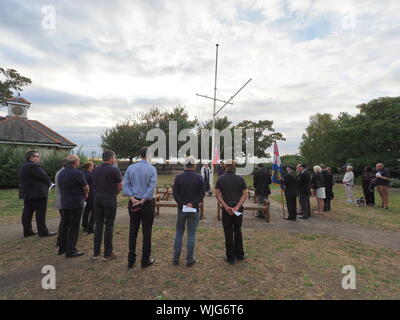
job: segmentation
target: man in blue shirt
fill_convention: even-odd
[[[176,176],[173,187],[173,196],[178,205],[177,221],[176,226],[176,232],[174,248],[173,264],[178,265],[181,251],[183,234],[187,224],[188,239],[187,240],[187,266],[190,267],[195,264],[194,252],[196,231],[199,221],[199,205],[205,195],[204,180],[202,176],[195,172],[196,168],[196,160],[193,155],[185,159],[185,171],[182,173]],[[189,212],[194,208],[195,212]]]
[[[70,154],[65,160],[65,168],[59,173],[57,182],[59,187],[61,198],[62,221],[61,232],[59,240],[59,253],[60,255],[65,253],[65,257],[68,258],[78,257],[84,254],[76,249],[79,232],[80,223],[85,200],[88,199],[89,187],[83,173],[78,169],[80,162],[78,155]]]
[[[153,196],[157,178],[157,170],[147,160],[147,147],[143,147],[140,151],[141,161],[129,166],[125,174],[123,184],[123,194],[130,197],[128,208],[130,219],[129,249],[128,260],[128,268],[133,268],[136,260],[136,241],[140,225],[142,222],[143,241],[143,245],[141,267],[145,268],[152,265],[156,260],[150,258],[151,254],[151,241],[152,229],[154,218],[155,205]]]

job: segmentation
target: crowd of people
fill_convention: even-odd
[[[140,149],[141,160],[129,166],[123,178],[118,168],[115,152],[107,150],[102,153],[102,163],[96,166],[90,161],[81,164],[78,155],[70,154],[63,160],[62,167],[55,175],[55,208],[59,209],[60,217],[57,242],[58,254],[70,259],[85,254],[77,249],[81,224],[84,234],[93,234],[93,260],[101,259],[102,242],[104,246],[102,261],[114,260],[118,255],[113,246],[114,225],[117,211],[117,195],[122,191],[124,196],[129,197],[128,210],[130,219],[129,232],[129,251],[127,259],[129,269],[133,268],[136,262],[136,244],[140,226],[142,226],[143,240],[141,260],[141,268],[152,266],[155,261],[151,256],[152,240],[152,233],[155,211],[154,191],[157,184],[157,171],[147,159],[147,146]],[[204,199],[206,193],[212,194],[210,183],[211,170],[206,163],[200,170],[200,174],[196,172],[196,160],[192,155],[185,159],[184,171],[176,176],[173,185],[173,195],[178,207],[177,212],[176,229],[172,259],[173,266],[179,264],[185,228],[187,232],[186,264],[189,268],[196,263],[194,252],[196,233],[200,218],[199,206]],[[316,199],[317,209],[314,213],[330,212],[334,185],[332,169],[323,165],[313,167],[311,173],[306,164],[300,164],[296,168],[287,165],[287,172],[280,181],[285,196],[288,213],[287,220],[307,219],[311,217],[311,207],[310,198],[312,194]],[[235,173],[236,164],[234,160],[227,160],[218,164],[218,178],[215,185],[215,196],[222,209],[222,222],[225,238],[226,255],[224,260],[231,264],[246,258],[244,251],[241,227],[243,219],[243,205],[248,197],[248,188],[244,179]],[[57,232],[50,232],[46,225],[46,211],[49,190],[53,185],[48,175],[39,164],[40,156],[37,151],[28,151],[26,155],[26,160],[19,169],[20,198],[24,200],[24,208],[22,214],[23,233],[26,238],[36,234],[32,228],[32,217],[35,212],[38,233],[40,237],[56,236]],[[390,171],[378,162],[375,173],[370,167],[366,167],[362,176],[362,184],[367,205],[374,205],[374,187],[378,189],[382,202],[381,207],[388,209],[388,190],[390,179]],[[264,205],[270,193],[271,173],[259,163],[253,175],[256,202]],[[354,173],[352,166],[347,166],[343,182],[348,203],[353,202]],[[255,216],[263,218],[265,214],[261,211]]]

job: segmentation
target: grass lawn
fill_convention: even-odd
[[[244,244],[248,259],[232,266],[223,262],[224,250],[224,238],[222,228],[199,228],[195,252],[199,263],[188,269],[184,263],[185,249],[183,249],[180,266],[172,266],[171,259],[174,235],[174,228],[164,227],[154,227],[152,255],[159,261],[153,266],[143,270],[137,266],[129,272],[126,267],[128,239],[128,227],[115,227],[114,246],[120,257],[110,262],[94,261],[89,259],[93,246],[93,236],[80,236],[79,249],[87,253],[84,257],[73,259],[67,259],[57,255],[53,239],[28,238],[15,241],[0,242],[2,257],[0,264],[0,299],[194,299],[400,299],[400,280],[398,276],[400,257],[397,252],[387,249],[369,246],[355,242],[341,240],[332,236],[266,232],[244,229]],[[47,264],[53,265],[56,269],[56,290],[42,290],[41,285],[41,267]],[[356,290],[343,290],[340,284],[344,276],[341,272],[344,265],[353,265],[356,270]],[[136,248],[141,248],[141,235]]]
[[[400,231],[400,189],[390,188],[389,191],[389,201],[390,209],[386,210],[376,207],[358,207],[355,205],[346,203],[345,191],[343,185],[334,185],[334,192],[335,198],[332,202],[332,211],[325,214],[325,218],[341,220],[349,223],[374,228],[383,229],[396,231]],[[359,186],[354,186],[354,200],[363,196],[362,188]],[[375,203],[380,205],[380,196],[376,189],[375,194]],[[280,194],[275,194],[271,196],[273,200],[281,201],[281,197]],[[315,199],[312,199],[312,206],[316,209],[316,204]]]

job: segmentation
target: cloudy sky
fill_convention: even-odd
[[[87,0],[74,1],[70,0],[0,0],[0,67],[13,68],[32,79],[33,84],[25,89],[22,95],[33,103],[27,117],[43,122],[84,148],[86,152],[99,151],[100,134],[130,114],[145,111],[153,107],[174,107],[180,104],[186,106],[191,116],[203,121],[211,116],[212,101],[196,97],[196,93],[213,95],[215,44],[219,43],[218,95],[219,99],[227,99],[249,79],[254,79],[220,115],[226,115],[233,121],[266,119],[273,120],[275,129],[283,133],[287,141],[280,144],[281,154],[295,153],[310,116],[318,112],[329,112],[336,115],[344,111],[356,114],[355,106],[381,96],[398,96],[400,75],[400,20],[398,16],[400,1],[396,0],[335,0],[232,0],[228,1],[196,0],[133,0],[129,1]],[[7,112],[2,107],[0,116]]]

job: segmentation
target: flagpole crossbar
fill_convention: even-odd
[[[198,96],[206,98],[213,100],[214,100],[214,98],[212,97],[210,97],[206,95],[196,94],[196,96]],[[232,105],[233,105],[233,103],[225,101],[226,100],[215,99],[217,101]]]

